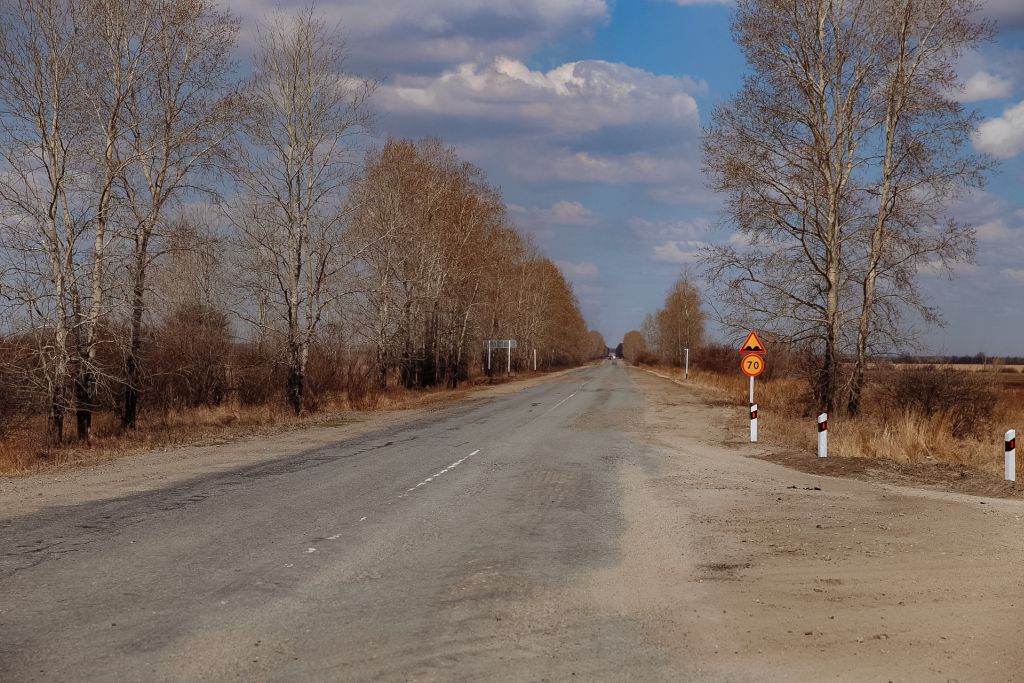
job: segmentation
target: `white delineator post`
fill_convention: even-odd
[[[510,341],[508,344],[508,350],[507,371],[507,375],[510,376],[511,366],[511,356],[512,346]]]
[[[492,350],[490,340],[487,343],[487,368],[489,374],[491,370],[491,356]]]
[[[758,407],[755,403],[750,406],[750,439],[751,443],[757,443],[758,416]]]
[[[688,377],[689,354],[689,350],[687,347],[684,352],[685,361],[684,362],[684,380],[689,378]]]
[[[818,441],[818,445],[817,454],[819,458],[827,458],[827,413],[822,413],[817,417]]]
[[[533,350],[533,369],[536,373],[537,369],[537,351],[535,347]]]
[[[1004,450],[1005,454],[1004,471],[1004,478],[1008,481],[1016,481],[1016,447],[1015,440],[1016,434],[1014,429],[1006,432],[1005,437]]]

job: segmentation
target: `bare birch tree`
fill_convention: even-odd
[[[970,0],[844,0],[740,0],[732,30],[752,69],[740,93],[713,113],[713,123],[704,138],[705,165],[713,188],[727,194],[726,215],[748,242],[746,249],[728,245],[706,250],[704,262],[728,313],[724,322],[733,329],[760,327],[790,341],[815,347],[822,359],[813,384],[822,410],[835,409],[841,388],[840,368],[846,350],[857,350],[849,408],[857,408],[871,338],[900,339],[902,311],[914,308],[928,319],[931,313],[915,289],[917,270],[929,258],[945,264],[970,256],[974,241],[968,230],[942,219],[943,192],[980,181],[984,163],[962,154],[961,145],[972,124],[945,92],[957,81],[949,61],[985,33],[970,22]]]
[[[51,443],[62,439],[65,414],[71,406],[72,345],[76,322],[75,309],[79,273],[76,258],[87,220],[75,198],[76,156],[81,128],[75,105],[79,55],[74,28],[78,8],[69,0],[19,0],[0,7],[0,148],[5,168],[0,177],[0,198],[3,214],[2,240],[5,260],[11,261],[5,296],[30,323],[30,333],[34,338],[48,403],[48,432]]]
[[[966,112],[954,97],[960,86],[953,61],[991,34],[991,27],[974,19],[981,4],[973,0],[904,0],[881,4],[878,11],[879,83],[871,90],[881,142],[869,162],[876,179],[867,183],[865,205],[873,210],[862,237],[862,261],[854,266],[860,295],[853,370],[847,407],[851,414],[859,412],[868,356],[875,342],[896,347],[907,343],[901,322],[905,310],[917,311],[926,322],[937,322],[937,317],[918,291],[916,273],[926,262],[947,269],[955,262],[974,258],[974,230],[945,216],[949,203],[967,188],[981,187],[990,162],[986,157],[963,153],[969,134],[977,124],[976,114]]]
[[[173,202],[214,194],[212,182],[223,165],[225,143],[232,134],[243,104],[234,79],[235,65],[231,57],[238,33],[238,21],[210,0],[148,0],[133,7],[139,24],[136,42],[145,38],[144,75],[130,91],[125,107],[126,154],[131,161],[118,176],[126,205],[130,254],[126,270],[129,320],[125,359],[125,388],[122,415],[123,427],[136,428],[142,368],[140,356],[143,320],[146,307],[146,272],[155,256],[152,241]]]
[[[302,411],[305,373],[310,345],[324,311],[337,300],[340,269],[347,261],[342,242],[344,230],[341,196],[353,173],[355,143],[370,122],[369,100],[376,84],[345,75],[345,47],[339,31],[331,28],[309,8],[298,13],[280,14],[260,26],[253,78],[248,90],[248,109],[234,170],[241,191],[231,215],[240,237],[240,245],[250,267],[249,289],[270,296],[282,319],[287,361],[287,401],[297,415]]]

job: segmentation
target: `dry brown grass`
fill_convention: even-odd
[[[1003,436],[1006,429],[1024,429],[1024,387],[1003,384],[999,372],[984,375],[992,382],[996,399],[990,423],[976,436],[957,438],[953,436],[956,420],[948,410],[926,415],[892,406],[884,387],[876,383],[869,388],[861,415],[854,417],[839,415],[829,416],[829,455],[835,457],[886,459],[901,463],[941,462],[967,466],[988,473],[1001,475],[1003,466]],[[759,407],[759,436],[763,441],[811,452],[817,450],[816,411],[808,398],[810,392],[806,382],[796,378],[778,378],[757,381],[755,399]],[[723,401],[737,405],[747,405],[748,380],[739,373],[732,375],[697,370],[690,373],[690,380],[719,394]],[[656,372],[681,380],[683,374],[678,369],[659,367]]]
[[[344,394],[321,398],[318,412],[297,417],[281,404],[242,405],[235,403],[211,407],[201,407],[140,416],[139,429],[133,432],[122,431],[117,416],[107,413],[93,415],[93,440],[87,444],[70,440],[58,447],[48,446],[45,441],[45,417],[39,416],[29,418],[0,438],[0,475],[22,475],[49,469],[94,464],[144,451],[178,446],[216,444],[250,436],[316,425],[339,425],[359,418],[357,413],[365,411],[387,411],[431,407],[464,398],[472,387],[488,384],[483,378],[455,390],[442,389],[414,390],[394,388],[387,392],[371,393],[351,402]],[[496,378],[494,384],[530,377],[534,373],[523,373],[510,380]],[[69,440],[73,427],[73,416],[65,427]]]

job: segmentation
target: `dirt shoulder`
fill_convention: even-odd
[[[729,427],[723,431],[722,444],[743,448],[749,456],[769,461],[807,473],[831,477],[848,478],[937,491],[947,491],[977,496],[1024,499],[1024,482],[1007,482],[999,477],[966,465],[939,462],[905,463],[882,459],[838,456],[820,459],[813,453],[793,449],[769,443],[749,444],[747,437],[749,425],[745,408],[727,403],[713,390],[694,383],[684,384],[663,374],[644,368],[634,368],[679,386],[708,403],[724,409],[721,419]],[[1001,457],[997,451],[992,457]]]
[[[541,383],[558,379],[577,370],[571,369],[490,386],[482,385],[433,394],[415,408],[369,411],[352,411],[340,415],[319,417],[319,424],[273,426],[250,432],[236,430],[205,438],[189,445],[137,451],[100,461],[45,470],[27,475],[0,477],[0,518],[20,516],[51,506],[80,504],[153,490],[196,477],[227,471],[333,444],[385,429],[396,428],[445,408],[517,392]]]
[[[692,665],[696,679],[711,681],[1014,681],[1024,661],[1016,635],[1024,624],[1024,591],[1014,569],[1024,563],[1024,539],[1019,532],[1024,506],[1020,501],[898,487],[799,471],[773,463],[758,445],[729,442],[728,431],[734,408],[710,405],[698,393],[637,371],[632,377],[649,402],[636,436],[654,448],[654,456],[623,464],[623,511],[628,523],[621,564],[591,575],[586,593],[603,609],[639,619],[670,654]]]

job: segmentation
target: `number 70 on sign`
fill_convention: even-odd
[[[763,373],[765,366],[765,360],[759,355],[750,354],[743,357],[741,363],[742,370],[748,377],[756,377]]]

